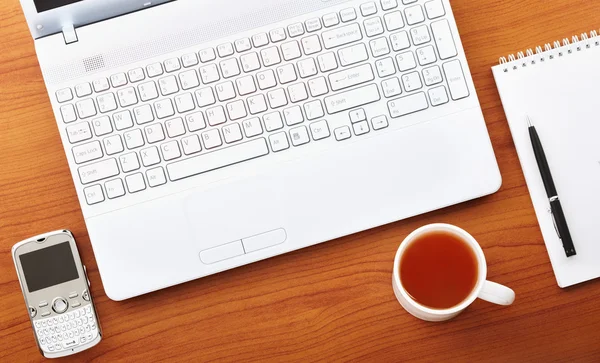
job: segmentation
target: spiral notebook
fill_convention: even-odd
[[[600,277],[600,37],[594,32],[575,37],[500,59],[500,65],[492,68],[527,184],[559,287],[565,287]],[[531,118],[540,136],[551,169],[577,252],[576,256],[567,258],[555,228],[549,208],[549,203],[537,165],[528,133],[527,116]]]

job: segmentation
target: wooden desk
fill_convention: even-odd
[[[42,360],[36,348],[10,254],[11,245],[31,235],[64,227],[73,230],[89,273],[105,336],[100,345],[71,359],[109,361],[127,360],[260,361],[320,360],[397,361],[419,360],[440,361],[600,361],[600,280],[566,290],[559,289],[555,281],[490,69],[501,55],[600,27],[600,2],[580,0],[454,0],[453,5],[504,181],[501,191],[491,196],[385,226],[123,302],[113,302],[105,296],[29,33],[18,0],[2,0],[0,8],[0,361]],[[439,221],[453,223],[468,229],[482,244],[489,263],[489,279],[511,286],[518,296],[514,306],[503,308],[479,301],[453,322],[438,324],[425,323],[406,314],[394,298],[391,286],[392,261],[399,243],[412,230],[424,224]]]

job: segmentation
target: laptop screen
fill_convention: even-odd
[[[63,6],[82,1],[83,0],[34,0],[35,5],[38,12],[39,13],[57,8]]]

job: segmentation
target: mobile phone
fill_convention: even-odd
[[[12,254],[21,288],[39,350],[46,358],[56,358],[71,355],[93,347],[101,341],[102,334],[97,315],[89,289],[89,283],[85,267],[81,261],[74,237],[69,230],[61,230],[33,237],[13,245]]]

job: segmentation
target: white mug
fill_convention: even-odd
[[[432,224],[419,228],[406,237],[398,249],[394,260],[393,277],[393,289],[396,297],[404,309],[417,318],[428,321],[445,321],[454,318],[463,311],[478,298],[500,305],[511,305],[515,299],[515,294],[513,290],[502,285],[492,282],[486,280],[487,274],[487,266],[485,257],[479,244],[469,233],[458,227],[446,224]],[[448,309],[435,309],[424,306],[412,299],[402,285],[400,277],[400,270],[399,265],[402,257],[408,246],[421,236],[436,231],[450,233],[455,235],[468,244],[475,254],[477,258],[478,270],[478,276],[476,286],[467,298],[456,306]]]

